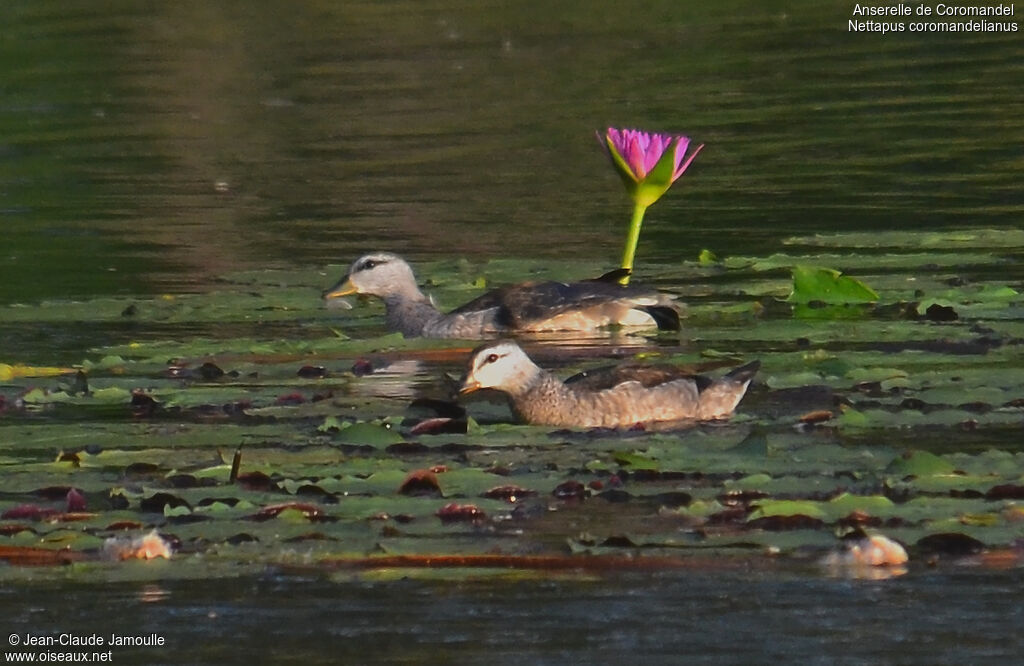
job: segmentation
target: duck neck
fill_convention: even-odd
[[[532,372],[525,374],[512,390],[506,390],[513,408],[522,421],[529,423],[551,425],[556,423],[557,419],[552,419],[552,414],[558,414],[566,404],[572,401],[571,390],[558,378],[536,366],[532,366]]]
[[[439,312],[425,295],[414,285],[407,289],[391,294],[383,298],[386,311],[385,316],[386,325],[389,330],[401,332],[405,336],[417,336],[422,335],[424,328],[443,315]]]
[[[558,386],[564,386],[556,377],[532,363],[524,365],[517,370],[517,375],[510,380],[511,387],[503,390],[509,394],[513,399],[518,399],[539,391],[546,393],[550,392]]]

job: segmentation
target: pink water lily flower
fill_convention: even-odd
[[[634,210],[621,264],[622,268],[632,270],[635,253],[643,218],[646,208],[656,202],[686,170],[704,145],[700,145],[687,156],[690,140],[687,136],[647,132],[634,129],[618,129],[609,127],[603,137],[599,132],[598,140],[602,143],[634,202]],[[624,284],[628,281],[628,275],[620,281]]]
[[[687,136],[647,132],[641,130],[608,128],[602,142],[631,195],[637,203],[649,206],[659,199],[675,181],[679,179],[702,148],[703,143],[687,156],[690,140]]]

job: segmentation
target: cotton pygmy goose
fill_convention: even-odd
[[[390,253],[371,253],[361,257],[352,264],[347,275],[323,296],[328,299],[355,294],[365,294],[383,299],[387,328],[410,337],[478,339],[499,334],[526,331],[588,330],[609,326],[654,326],[669,330],[679,330],[679,313],[666,295],[647,289],[617,284],[622,271],[616,271],[598,279],[566,284],[559,282],[524,283],[493,290],[446,314],[439,311],[428,297],[423,294],[408,263],[398,256]]]
[[[520,419],[529,424],[576,427],[626,427],[645,422],[724,419],[731,416],[761,364],[754,360],[717,378],[691,374],[676,366],[628,364],[585,372],[563,381],[537,366],[514,341],[500,341],[482,346],[473,352],[460,390],[463,394],[486,388],[496,389],[507,394],[514,411]]]

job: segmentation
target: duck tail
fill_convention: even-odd
[[[655,322],[659,330],[672,331],[677,331],[681,330],[681,324],[679,312],[675,308],[665,305],[651,305],[638,308],[650,315]]]
[[[752,380],[760,368],[761,364],[760,360],[755,360],[733,369],[724,376],[735,383],[746,383]]]
[[[701,392],[697,413],[697,419],[705,420],[729,418],[745,395],[750,382],[760,368],[760,361],[755,360],[732,370],[719,379],[711,381],[710,386]]]
[[[619,285],[621,279],[630,276],[632,272],[632,269],[622,268],[617,268],[600,275],[602,276],[583,281],[590,282],[596,282]]]

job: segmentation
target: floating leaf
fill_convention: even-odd
[[[49,377],[75,373],[75,369],[71,368],[30,366],[17,364],[10,364],[0,363],[0,381],[9,381],[13,379],[29,377]]]
[[[825,518],[826,514],[817,503],[797,500],[762,500],[757,503],[756,508],[749,518],[751,520],[768,517],[801,515],[816,518]]]
[[[376,448],[381,448],[391,445],[404,442],[404,438],[398,433],[384,425],[369,423],[354,423],[341,428],[336,435],[336,440],[345,444],[372,446]]]
[[[890,462],[885,471],[889,474],[900,476],[915,476],[920,477],[951,474],[955,468],[952,464],[940,457],[928,451],[917,450],[908,452]]]
[[[621,465],[628,467],[633,470],[656,470],[660,467],[658,461],[638,453],[625,451],[615,453],[615,460]]]
[[[723,259],[724,271],[710,282],[699,260],[643,267],[642,276],[688,302],[689,334],[679,341],[630,335],[540,336],[528,340],[540,364],[563,376],[623,359],[693,365],[713,360],[760,357],[764,368],[731,421],[666,432],[557,430],[519,425],[502,400],[473,400],[467,432],[423,419],[462,417],[461,412],[409,411],[411,401],[447,396],[446,377],[462,372],[468,343],[384,336],[381,307],[361,305],[341,314],[322,310],[319,271],[260,271],[228,278],[219,293],[55,303],[4,308],[0,317],[21,327],[83,321],[98,340],[122,338],[127,315],[137,342],[89,350],[88,379],[15,377],[0,383],[0,440],[11,443],[0,455],[4,476],[0,515],[26,504],[39,508],[21,518],[0,518],[2,545],[70,549],[90,562],[98,558],[105,537],[141,535],[156,522],[182,540],[185,566],[164,568],[196,577],[229,561],[232,573],[372,559],[381,553],[425,566],[433,559],[482,567],[493,564],[544,572],[542,560],[472,558],[517,551],[552,555],[566,570],[576,565],[561,550],[644,559],[667,555],[673,566],[740,561],[763,567],[765,550],[785,554],[834,550],[836,529],[884,529],[887,536],[912,545],[932,535],[962,534],[990,553],[1010,553],[1021,534],[1024,460],[1018,441],[1024,391],[1019,340],[1024,339],[1024,304],[1016,293],[1020,263],[1010,246],[985,246],[994,236],[962,242],[978,251],[921,250],[911,240],[930,236],[879,233],[879,243],[908,242],[895,252],[846,252],[843,238],[817,237],[807,251]],[[600,273],[600,267],[571,261],[529,262],[507,258],[492,262],[444,261],[423,265],[421,279],[442,307],[460,306],[484,287],[522,279],[575,279]],[[786,269],[815,263],[839,266],[869,281],[882,305],[781,302],[793,285]],[[72,350],[32,350],[44,365],[80,365]],[[920,317],[932,303],[957,311],[958,321],[943,325]],[[466,522],[442,523],[437,513],[448,504],[469,508]],[[233,484],[231,457],[243,445]],[[71,488],[89,501],[86,513]],[[842,249],[821,255],[823,244]],[[804,307],[813,319],[795,318]],[[476,511],[494,520],[474,521]]]
[[[714,253],[707,249],[702,249],[698,257],[698,264],[702,266],[710,266],[718,263],[718,257]]]
[[[846,276],[835,270],[798,265],[792,268],[793,288],[788,300],[793,303],[806,304],[817,301],[828,304],[848,304],[871,303],[879,300],[878,293],[859,280]]]

